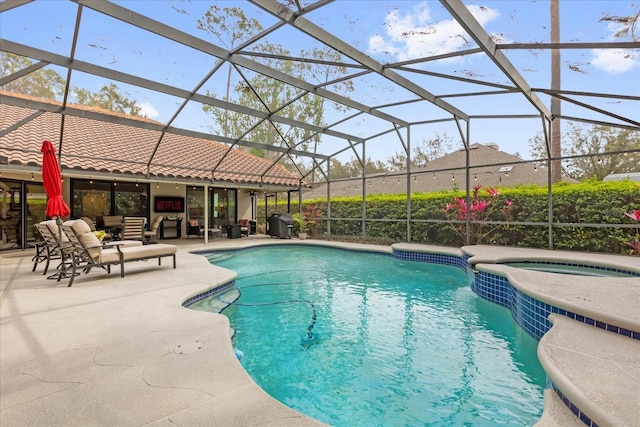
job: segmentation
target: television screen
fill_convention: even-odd
[[[185,197],[156,196],[154,200],[155,212],[160,213],[183,213],[185,208],[184,207]]]

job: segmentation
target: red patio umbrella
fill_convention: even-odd
[[[55,149],[50,141],[44,140],[42,144],[41,151],[43,153],[42,170],[42,177],[45,190],[48,197],[46,208],[46,215],[50,217],[56,217],[56,221],[59,231],[58,242],[62,252],[62,217],[69,215],[70,211],[69,207],[62,197],[62,188],[61,175],[58,162],[55,153]]]

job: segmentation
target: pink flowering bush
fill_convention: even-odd
[[[637,209],[631,212],[625,212],[625,215],[629,217],[635,221],[636,225],[636,234],[633,239],[626,244],[631,248],[631,254],[636,254],[640,255],[640,209]]]
[[[324,215],[323,211],[321,210],[319,206],[314,204],[314,205],[306,205],[301,213],[306,227],[309,232],[310,236],[315,236],[317,233],[316,228],[320,224],[320,220]]]
[[[465,198],[454,197],[454,203],[447,204],[443,211],[450,223],[452,227],[462,239],[463,243],[466,242],[466,222],[468,218],[471,222],[470,229],[470,244],[478,244],[495,230],[499,227],[499,225],[489,228],[485,222],[489,221],[494,210],[499,208],[502,215],[505,221],[509,221],[515,207],[511,201],[507,199],[503,204],[499,204],[499,199],[500,191],[492,187],[488,187],[481,193],[482,185],[475,185],[468,206]],[[482,198],[483,194],[489,197],[486,200]]]

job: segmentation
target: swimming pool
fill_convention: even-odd
[[[385,255],[297,245],[293,247],[271,246],[241,251],[212,262],[239,272],[236,284],[242,296],[224,311],[236,331],[234,345],[245,353],[241,364],[265,391],[285,404],[307,415],[333,425],[533,425],[541,414],[545,374],[536,357],[537,342],[515,325],[508,310],[477,297],[469,288],[466,275],[458,268],[419,262],[401,261]],[[237,293],[201,300],[191,308],[219,311],[221,301],[233,301]]]

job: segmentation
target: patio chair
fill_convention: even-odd
[[[120,240],[121,238],[120,234],[122,230],[124,217],[121,215],[114,215],[110,216],[103,216],[102,223],[107,233],[107,237],[114,240]]]
[[[240,219],[239,218],[238,223],[240,226],[240,232],[241,236],[244,235],[248,237],[249,235],[250,228],[249,225],[249,220],[247,219]]]
[[[144,239],[142,243],[147,244],[156,243],[152,240],[157,236],[160,225],[164,218],[163,216],[157,216],[152,223],[150,229],[143,232]]]
[[[72,272],[68,286],[72,286],[77,268],[81,268],[83,272],[88,273],[95,267],[105,269],[109,274],[111,265],[120,265],[120,276],[125,277],[124,264],[129,261],[144,261],[157,258],[160,266],[162,257],[172,257],[174,270],[176,266],[176,258],[177,246],[166,244],[143,245],[138,240],[136,246],[128,246],[121,241],[110,242],[102,244],[93,233],[85,222],[81,220],[72,220],[64,223],[62,227],[74,248],[71,258],[71,266]]]
[[[146,222],[146,217],[124,217],[123,221],[122,238],[124,240],[135,240],[144,241],[144,229]]]
[[[204,237],[203,227],[199,225],[199,222],[197,218],[190,218],[189,222],[187,223],[186,234],[188,239],[189,237],[193,235],[197,237]]]
[[[41,262],[45,262],[43,275],[47,274],[51,260],[61,260],[56,269],[60,271],[48,278],[56,278],[58,282],[64,276],[66,271],[70,265],[70,258],[73,247],[64,233],[60,237],[60,231],[55,220],[47,220],[34,225],[44,240],[39,246],[37,255],[33,258],[34,264],[32,271],[35,271],[37,266]]]

